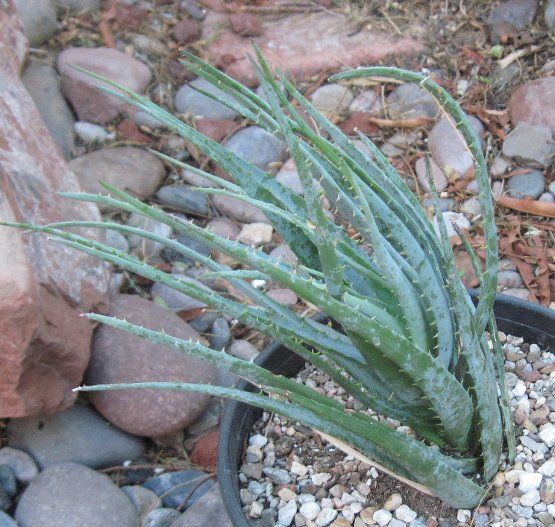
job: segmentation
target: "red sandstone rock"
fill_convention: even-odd
[[[79,384],[88,361],[92,325],[78,315],[83,312],[106,308],[109,277],[108,268],[97,260],[36,235],[24,235],[11,229],[0,227],[0,371],[2,375],[0,386],[0,417],[21,417],[43,412],[52,412],[70,406],[76,396],[70,390]],[[16,30],[17,26],[9,16],[9,9],[0,11],[0,83],[5,88],[0,99],[0,220],[19,221],[42,224],[68,219],[99,220],[98,209],[92,205],[74,202],[56,195],[60,191],[80,191],[77,180],[64,161],[18,75],[22,54],[22,41]]]
[[[325,12],[293,15],[275,20],[266,20],[261,23],[265,34],[254,39],[270,63],[289,74],[294,80],[304,79],[323,72],[377,62],[391,55],[418,53],[422,48],[422,44],[410,37],[394,38],[384,33],[370,32],[366,28],[356,32],[340,14]],[[249,39],[237,34],[231,29],[220,29],[227,24],[227,15],[213,12],[209,12],[203,23],[203,38],[210,42],[207,48],[208,53],[217,64],[223,66],[226,73],[251,86],[258,85],[257,80],[246,54],[252,54],[252,45]]]

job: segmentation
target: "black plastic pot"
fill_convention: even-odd
[[[238,473],[246,443],[253,426],[261,414],[261,410],[243,403],[231,401],[226,406],[220,429],[218,452],[218,480],[222,497],[227,511],[234,527],[252,527],[252,523],[244,516],[239,495]],[[518,299],[504,295],[498,295],[495,305],[495,312],[499,330],[523,338],[531,343],[537,343],[542,349],[549,348],[555,352],[555,311]],[[279,343],[271,343],[256,359],[256,363],[275,373],[290,377],[296,375],[304,364],[304,360]],[[241,382],[238,386],[243,389],[253,388],[245,382]],[[475,302],[478,293],[475,289],[469,292]]]

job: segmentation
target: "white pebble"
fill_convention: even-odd
[[[526,493],[532,490],[535,490],[539,488],[541,484],[543,478],[542,474],[535,472],[523,472],[519,477],[519,488],[522,492]]]
[[[314,502],[309,502],[304,504],[300,508],[300,514],[308,520],[315,520],[320,513],[321,509],[318,503]]]
[[[249,513],[252,518],[260,518],[262,513],[265,507],[261,504],[263,503],[257,502],[256,501],[251,504],[250,508]]]
[[[512,390],[513,394],[517,397],[522,397],[526,392],[526,388],[525,383],[521,380],[519,380],[516,385]]]
[[[326,483],[327,482],[331,479],[331,474],[327,473],[317,473],[311,476],[311,480],[314,485],[320,486]]]
[[[550,448],[555,446],[555,425],[550,424],[543,427],[538,434],[541,440]]]
[[[289,526],[293,520],[294,517],[297,512],[297,503],[293,500],[286,503],[286,505],[279,509],[278,514],[278,520],[281,525],[285,527]]]
[[[387,499],[383,506],[383,508],[389,511],[395,511],[402,503],[402,496],[398,493],[394,493]]]
[[[83,121],[77,121],[74,125],[74,129],[77,135],[84,143],[103,142],[107,140],[115,137],[113,133],[108,133],[102,126],[94,124],[89,122]]]
[[[540,466],[538,470],[539,473],[547,477],[551,477],[555,476],[555,457],[552,457],[547,461]]]
[[[249,439],[249,445],[254,446],[261,448],[262,448],[267,445],[268,440],[266,437],[260,434],[252,435]]]
[[[392,518],[392,514],[388,511],[384,509],[380,509],[373,514],[373,520],[377,522],[380,527],[384,527],[385,526],[389,523]]]
[[[290,472],[298,476],[305,476],[308,472],[308,468],[304,465],[296,461],[292,461]]]
[[[395,511],[395,517],[400,520],[405,521],[403,522],[409,523],[417,518],[417,513],[409,508],[407,505],[403,504],[398,507]]]
[[[531,490],[527,492],[522,496],[521,495],[520,501],[521,505],[529,507],[531,507],[539,503],[540,501],[540,495],[538,491],[539,490]]]
[[[336,518],[338,513],[335,509],[331,508],[323,508],[318,515],[315,522],[318,527],[325,527],[329,525]]]

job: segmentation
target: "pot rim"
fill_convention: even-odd
[[[252,527],[252,523],[245,517],[240,500],[238,476],[239,466],[245,446],[246,437],[263,410],[237,401],[227,401],[221,422],[217,456],[217,478],[223,502],[233,527]],[[496,298],[494,308],[499,330],[531,341],[545,348],[555,351],[555,311],[519,298],[498,294]],[[282,374],[292,375],[301,368],[305,361],[277,341],[272,341],[255,359],[254,363],[270,368],[280,366]],[[240,389],[252,391],[255,387],[242,379],[236,386]],[[476,304],[479,294],[479,290],[468,289],[472,299]],[[280,350],[286,350],[289,355],[279,360]],[[320,320],[327,317],[318,313],[314,318]]]

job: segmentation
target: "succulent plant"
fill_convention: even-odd
[[[165,161],[190,170],[218,184],[217,188],[198,188],[198,192],[230,196],[259,207],[299,258],[296,264],[275,260],[260,250],[231,241],[106,185],[109,195],[71,193],[67,197],[139,214],[168,225],[177,233],[184,233],[237,260],[244,268],[235,270],[174,241],[141,229],[112,222],[73,221],[44,226],[9,224],[45,233],[62,243],[187,294],[282,343],[319,369],[370,410],[409,426],[413,434],[401,432],[364,411],[347,410],[341,403],[306,386],[220,351],[98,314],[87,314],[93,320],[207,360],[240,376],[260,388],[256,393],[229,387],[162,382],[80,387],[84,390],[155,388],[199,392],[242,401],[299,421],[357,451],[393,473],[431,491],[453,507],[468,508],[478,505],[498,468],[504,449],[514,457],[514,439],[504,378],[504,366],[493,313],[497,265],[497,241],[490,185],[478,137],[460,107],[444,89],[422,74],[388,67],[361,68],[334,75],[331,81],[361,77],[377,77],[416,83],[429,92],[462,136],[473,156],[486,243],[486,269],[482,272],[473,249],[463,233],[459,233],[481,280],[481,295],[475,308],[459,277],[441,213],[436,213],[439,236],[409,187],[376,146],[362,134],[357,145],[313,107],[280,71],[273,71],[256,48],[257,62],[252,61],[265,94],[263,98],[193,55],[185,55],[184,66],[232,97],[218,101],[234,109],[243,117],[284,140],[295,163],[304,190],[301,198],[265,171],[253,166],[142,96],[113,83],[103,90],[136,106],[191,143],[232,178],[232,182],[158,153]],[[239,301],[163,272],[136,257],[75,233],[78,226],[115,230],[153,240],[209,267],[212,275],[226,279],[249,300]],[[301,316],[273,300],[250,283],[255,277],[270,280],[290,289],[335,322],[338,327]],[[324,195],[331,205],[331,216],[321,205]],[[433,179],[429,177],[433,197],[437,200]],[[305,118],[306,114],[318,128],[316,132]],[[217,94],[201,92],[217,100]]]

